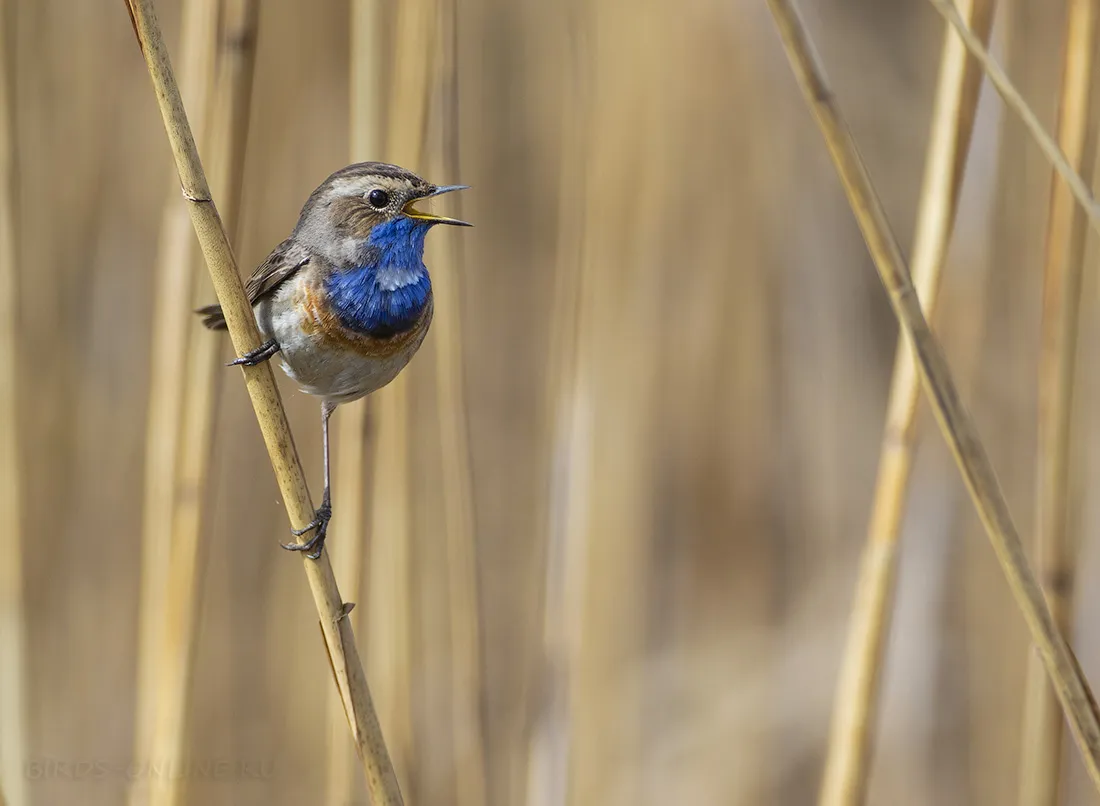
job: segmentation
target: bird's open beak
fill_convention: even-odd
[[[402,213],[409,218],[434,224],[447,224],[459,226],[473,226],[470,223],[456,219],[432,214],[415,209],[413,205],[419,201],[455,191],[467,189],[466,185],[451,185],[438,187],[430,194],[411,200],[404,205]]]

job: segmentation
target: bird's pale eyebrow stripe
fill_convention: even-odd
[[[424,182],[415,175],[402,169],[382,164],[372,164],[370,170],[359,167],[354,171],[345,169],[346,172],[338,172],[328,179],[321,187],[327,187],[333,193],[337,195],[346,195],[359,192],[373,186],[376,181],[386,184],[385,180],[395,181],[410,186],[416,186]]]
[[[368,175],[338,179],[333,181],[331,185],[332,192],[336,195],[349,195],[353,193],[365,192],[366,189],[371,186]]]

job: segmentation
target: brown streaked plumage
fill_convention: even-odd
[[[295,259],[289,256],[293,251],[293,239],[288,239],[281,242],[253,272],[246,283],[245,290],[249,303],[254,306],[265,296],[273,291],[309,260],[308,256],[302,255]],[[227,329],[220,305],[211,305],[198,309],[197,313],[204,316],[202,324],[211,329],[220,330]]]

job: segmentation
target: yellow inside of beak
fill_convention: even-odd
[[[414,204],[421,199],[413,199],[406,203],[402,209],[402,213],[406,216],[413,219],[427,221],[446,221],[446,218],[434,215],[430,213],[415,209]]]
[[[448,224],[467,227],[471,226],[469,223],[453,218],[432,214],[415,208],[414,203],[454,190],[463,189],[465,187],[455,186],[441,188],[431,195],[419,197],[408,202],[402,207],[402,214],[411,219],[421,221],[438,224]]]

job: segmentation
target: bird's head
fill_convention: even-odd
[[[398,166],[375,162],[365,162],[348,166],[334,173],[313,192],[303,208],[294,236],[309,248],[322,254],[339,267],[378,263],[397,266],[421,261],[427,231],[436,224],[472,226],[466,222],[430,213],[423,209],[427,199],[467,187],[461,185],[437,186]]]

